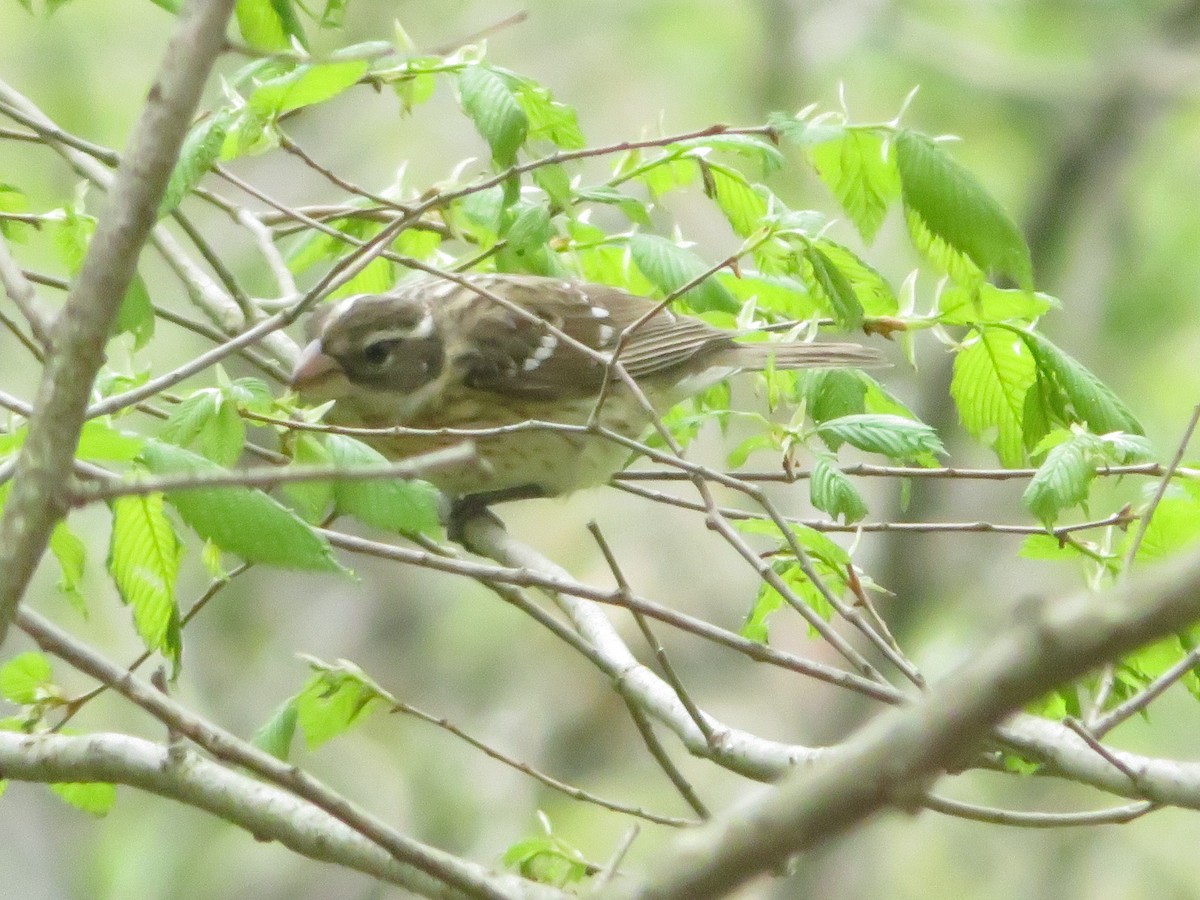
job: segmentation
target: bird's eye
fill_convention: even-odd
[[[374,367],[380,367],[388,363],[391,358],[397,342],[393,340],[376,340],[366,345],[363,351],[363,358],[370,365]]]

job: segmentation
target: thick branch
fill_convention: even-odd
[[[28,434],[17,464],[16,477],[0,526],[0,644],[56,522],[64,515],[69,499],[65,491],[90,389],[104,358],[105,342],[136,268],[139,253],[156,219],[157,208],[209,71],[224,42],[224,31],[234,0],[194,0],[186,5],[103,209],[86,259],[51,334],[53,349],[44,372]]]
[[[0,772],[5,778],[34,782],[108,782],[126,785],[175,800],[210,813],[251,833],[257,840],[276,840],[299,855],[353,869],[428,897],[469,897],[415,868],[397,861],[385,850],[315,806],[280,789],[227,768],[190,751],[165,747],[142,739],[119,734],[94,734],[83,737],[42,734],[33,736],[0,731]],[[513,876],[496,876],[514,897],[556,897],[561,895]]]
[[[795,853],[814,848],[888,807],[918,807],[930,782],[969,758],[997,725],[1024,703],[1144,644],[1186,628],[1200,617],[1200,553],[1099,595],[1083,594],[1026,611],[1022,619],[914,706],[882,714],[842,748],[842,752],[795,775],[760,800],[700,832],[660,859],[652,878],[628,894],[661,900],[718,897],[754,876],[769,871]],[[1089,749],[1074,752],[1090,758],[1097,775],[1104,769],[1115,790],[1175,803],[1179,778],[1143,784],[1143,770],[1126,765],[1119,770]],[[1049,756],[1062,744],[1063,727],[1022,716],[1007,733],[1015,741],[1034,745],[1039,731]],[[1054,732],[1056,741],[1045,741],[1047,728]]]

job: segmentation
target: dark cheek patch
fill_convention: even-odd
[[[444,363],[444,356],[441,339],[434,337],[424,339],[405,341],[398,347],[389,366],[379,375],[385,389],[409,393],[435,380],[441,373]]]

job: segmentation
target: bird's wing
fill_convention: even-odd
[[[464,381],[473,388],[540,399],[594,396],[603,383],[606,363],[577,349],[539,325],[511,309],[484,297],[463,338],[460,358],[466,373]],[[532,276],[485,276],[478,285],[501,296],[581,344],[609,357],[617,349],[620,335],[656,307],[656,302],[610,287]],[[618,358],[632,378],[638,379],[675,369],[684,370],[706,352],[731,345],[728,334],[697,319],[677,315],[664,308],[628,333]]]

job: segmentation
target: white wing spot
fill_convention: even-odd
[[[615,330],[611,325],[603,324],[599,328],[599,346],[603,347],[609,345],[615,334]]]
[[[546,334],[540,338],[539,345],[523,363],[522,370],[526,372],[531,372],[537,368],[554,354],[559,342],[553,334]]]
[[[596,306],[592,306],[590,310],[592,317],[599,319],[607,318],[611,315],[608,310],[602,307]]]

